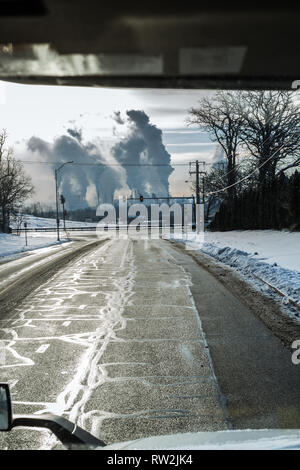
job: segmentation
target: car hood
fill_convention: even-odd
[[[289,449],[300,449],[300,430],[236,430],[234,431],[202,432],[178,434],[143,438],[137,440],[111,444],[103,448],[106,450],[189,450],[202,450],[206,449],[211,450],[251,449],[255,450],[262,449],[272,450]]]

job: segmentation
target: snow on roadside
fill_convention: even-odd
[[[6,234],[0,233],[0,261],[12,259],[26,252],[49,247],[70,241],[66,237],[64,231],[61,231],[61,242],[57,242],[56,236],[56,232],[27,232],[28,244],[26,247],[24,231],[19,236],[15,234]],[[24,215],[23,220],[23,224],[26,220],[28,228],[56,228],[56,219],[36,217],[29,215]],[[66,221],[66,227],[84,227],[93,226],[96,224],[94,223],[70,221]],[[12,220],[11,227],[16,228],[16,223]],[[61,221],[61,230],[63,225]],[[22,223],[22,229],[24,226]]]
[[[285,294],[282,302],[290,314],[299,316],[299,311],[289,303],[291,298],[300,306],[300,232],[295,232],[264,230],[266,231],[241,231],[219,232],[207,232],[202,236],[190,235],[188,243],[191,249],[202,252],[233,268],[254,285],[268,295],[274,296],[274,291],[260,281],[258,277],[271,284]],[[176,235],[172,239],[187,244],[186,240]]]
[[[0,261],[19,254],[37,249],[49,247],[55,245],[69,241],[68,239],[62,239],[61,243],[56,241],[56,234],[44,236],[39,236],[36,234],[32,235],[28,234],[28,244],[26,247],[24,234],[20,235],[21,236],[0,233]]]
[[[28,227],[29,228],[55,228],[56,226],[56,219],[54,218],[47,218],[37,217],[30,215],[24,215],[23,218],[22,228],[24,228],[24,223],[26,220]],[[73,228],[94,226],[96,225],[96,223],[84,222],[72,221],[66,220],[66,228],[73,227]],[[12,220],[11,225],[12,228],[16,228],[16,223]],[[60,226],[62,229],[63,225],[63,221],[61,220],[60,220]]]

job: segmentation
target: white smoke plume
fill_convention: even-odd
[[[162,140],[162,131],[149,122],[149,118],[143,111],[135,110],[127,111],[129,126],[129,133],[115,145],[112,150],[113,155],[120,164],[126,168],[127,184],[129,188],[143,195],[152,197],[153,195],[165,197],[169,195],[169,177],[173,171],[171,164],[171,155],[167,152]]]
[[[72,161],[75,163],[68,166],[59,173],[59,193],[64,195],[67,199],[69,207],[76,208],[84,208],[89,206],[94,207],[100,202],[112,202],[115,190],[121,188],[123,179],[118,168],[109,167],[106,160],[102,155],[98,147],[91,143],[84,143],[82,140],[82,133],[76,129],[68,129],[68,135],[63,135],[57,138],[51,144],[37,137],[31,137],[27,144],[28,151],[33,155],[37,161],[43,161],[49,163],[47,171],[54,173],[54,169],[64,162]]]
[[[169,184],[168,179],[173,170],[170,164],[171,158],[162,141],[162,131],[149,122],[149,117],[142,111],[131,110],[127,112],[127,120],[122,118],[120,112],[115,112],[112,117],[116,124],[122,125],[126,133],[121,136],[114,134],[115,143],[111,145],[108,152],[98,139],[93,142],[85,142],[83,138],[83,131],[73,126],[68,128],[65,134],[56,138],[50,143],[38,137],[33,136],[27,142],[26,159],[47,164],[41,167],[41,163],[30,166],[30,170],[36,189],[36,196],[42,203],[54,201],[53,178],[55,168],[65,162],[74,161],[73,165],[68,165],[59,172],[59,193],[64,195],[70,208],[75,209],[89,207],[96,207],[100,202],[111,203],[116,192],[130,191],[148,196],[169,196]],[[45,190],[47,180],[50,190]]]
[[[219,145],[217,145],[212,160],[212,167],[219,168],[220,166],[221,165],[225,167],[226,165],[226,159],[224,149]]]

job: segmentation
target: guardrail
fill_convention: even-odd
[[[25,228],[19,229],[12,229],[12,233],[24,233],[25,231],[30,232],[56,232],[58,228],[54,227],[49,227],[43,228],[45,227],[41,227],[37,228],[31,228],[23,229]],[[94,227],[66,227],[67,232],[68,231],[96,231],[97,227],[93,226]],[[64,231],[63,227],[60,227],[60,231]]]
[[[289,303],[290,303],[296,308],[300,311],[300,305],[293,299],[288,295],[280,290],[264,279],[259,276],[255,274],[254,273],[254,277],[255,277],[262,282],[272,289],[283,298],[288,298]]]
[[[54,227],[45,227],[31,228],[27,227],[29,228],[12,229],[12,233],[16,233],[33,232],[56,232],[58,228]],[[98,226],[89,226],[87,227],[66,227],[66,231],[96,231]],[[158,228],[163,229],[164,227],[162,224],[155,224],[142,225],[142,229]],[[128,229],[129,225],[118,225],[114,226],[109,226],[107,230],[117,230]],[[170,223],[169,227],[173,229],[177,228],[182,228],[182,225],[174,224]],[[191,228],[192,230],[196,229],[194,223]],[[64,231],[64,227],[60,227],[60,231]]]

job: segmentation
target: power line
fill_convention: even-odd
[[[82,166],[93,166],[114,167],[122,167],[120,168],[127,167],[160,167],[181,166],[187,166],[189,165],[188,161],[187,163],[183,163],[157,164],[156,163],[150,164],[142,163],[132,164],[128,163],[120,164],[95,163],[86,163],[74,162],[73,165]],[[58,165],[63,163],[65,163],[60,161],[52,162],[35,161],[17,160],[20,162],[24,164],[37,164],[54,165]]]
[[[239,184],[249,178],[254,174],[273,158],[274,158],[277,153],[281,151],[285,144],[284,144],[276,150],[272,155],[259,166],[256,168],[249,174],[238,181],[230,185],[218,190],[208,193],[207,192],[207,196],[208,196],[222,192],[231,188]]]
[[[134,163],[132,164],[128,163],[120,164],[122,163],[117,164],[101,163],[89,163],[73,162],[73,167],[74,165],[81,166],[92,166],[115,167],[122,167],[120,168],[129,167],[162,167],[189,166],[190,162],[182,163],[160,163],[162,164],[156,163]],[[17,160],[24,164],[36,164],[55,165],[59,165],[65,162],[59,161],[51,162],[39,161],[21,160]],[[218,164],[223,164],[223,162],[206,162],[206,165],[212,166]]]

